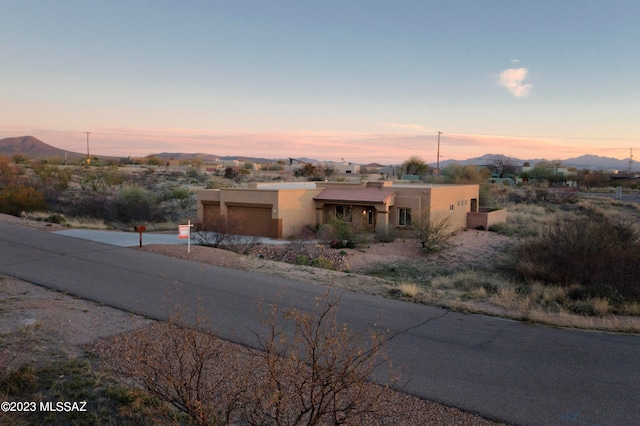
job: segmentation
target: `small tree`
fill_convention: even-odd
[[[513,159],[509,157],[502,155],[496,155],[488,166],[489,170],[499,178],[504,178],[515,173],[516,168],[513,163]]]
[[[429,170],[429,166],[426,163],[421,157],[417,156],[412,156],[404,162],[401,167],[404,174],[422,176],[427,174]]]
[[[144,221],[150,221],[160,219],[161,214],[158,211],[158,200],[150,193],[143,188],[135,186],[132,186],[121,189],[114,201],[114,206],[117,219],[123,222]]]
[[[451,217],[447,215],[443,215],[431,217],[429,214],[424,214],[419,217],[417,221],[413,222],[412,226],[414,234],[420,243],[423,250],[429,253],[438,251],[446,247],[448,238],[450,237]]]

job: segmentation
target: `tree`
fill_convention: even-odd
[[[401,167],[404,174],[421,176],[426,175],[429,171],[429,167],[421,157],[417,156],[412,156],[404,162]]]
[[[502,155],[496,155],[489,165],[486,165],[488,169],[499,178],[504,178],[514,174],[516,169],[512,158]]]
[[[553,164],[547,161],[540,161],[530,170],[529,175],[531,179],[552,181],[555,174],[554,168]]]
[[[489,177],[486,169],[480,169],[479,167],[471,165],[461,165],[453,163],[447,166],[442,170],[442,175],[446,177],[447,182],[455,184],[462,184],[475,183],[480,184],[486,181]]]

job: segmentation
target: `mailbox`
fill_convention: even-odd
[[[146,226],[134,226],[134,231],[139,233],[140,234],[139,247],[142,247],[142,234],[145,230],[146,232]]]

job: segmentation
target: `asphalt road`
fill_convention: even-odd
[[[404,390],[425,398],[512,423],[530,425],[640,425],[640,336],[557,329],[474,315],[465,315],[447,312],[439,308],[346,292],[341,300],[341,314],[355,329],[366,329],[381,318],[391,333],[402,332],[390,341],[388,351]],[[192,307],[198,303],[205,308],[213,325],[223,337],[251,345],[255,344],[254,332],[260,332],[257,300],[287,306],[308,307],[315,296],[324,294],[323,288],[307,284],[165,257],[146,252],[0,223],[0,273],[17,277],[30,282],[119,308],[160,319],[166,318],[172,305],[183,303]]]

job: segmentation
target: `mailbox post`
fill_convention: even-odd
[[[142,233],[146,230],[146,226],[134,226],[134,230],[139,233],[140,237],[139,242],[139,247],[142,247]]]

